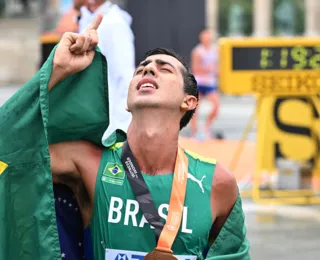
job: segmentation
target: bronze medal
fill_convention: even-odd
[[[178,260],[172,253],[161,251],[156,249],[146,255],[144,258],[146,260]]]

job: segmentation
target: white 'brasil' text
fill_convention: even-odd
[[[124,203],[122,199],[118,197],[114,197],[112,196],[110,201],[110,205],[108,217],[108,223],[119,223],[123,221],[123,223],[125,226],[131,225],[135,227],[143,228],[145,224],[149,225],[153,229],[143,215],[138,225],[137,216],[139,209],[139,205],[137,201],[128,199],[126,201],[124,219],[121,211],[124,205]],[[192,229],[187,228],[187,222],[188,208],[184,206],[181,227],[181,232],[190,234],[192,233]],[[169,206],[168,204],[161,204],[158,208],[158,212],[160,217],[166,220]]]

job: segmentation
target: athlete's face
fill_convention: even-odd
[[[213,40],[213,33],[209,30],[205,30],[201,32],[200,37],[200,41],[202,45],[206,46],[206,47],[211,45]]]
[[[133,77],[129,86],[128,99],[128,107],[129,111],[134,111],[135,109],[151,107],[154,108],[180,109],[183,104],[185,99],[183,73],[184,67],[177,59],[171,56],[162,54],[150,56],[140,64],[135,72]]]

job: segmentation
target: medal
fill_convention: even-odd
[[[146,255],[144,258],[146,260],[177,260],[177,259],[172,253],[168,252],[162,251],[156,249]]]

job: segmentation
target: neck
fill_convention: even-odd
[[[133,114],[132,121],[129,126],[127,135],[129,144],[133,154],[136,159],[142,173],[143,172],[152,175],[170,173],[174,171],[175,164],[178,146],[179,130],[180,125],[177,122],[177,116],[168,115],[168,112],[162,113],[157,109],[154,113],[148,109],[148,111],[139,111],[139,115]]]

